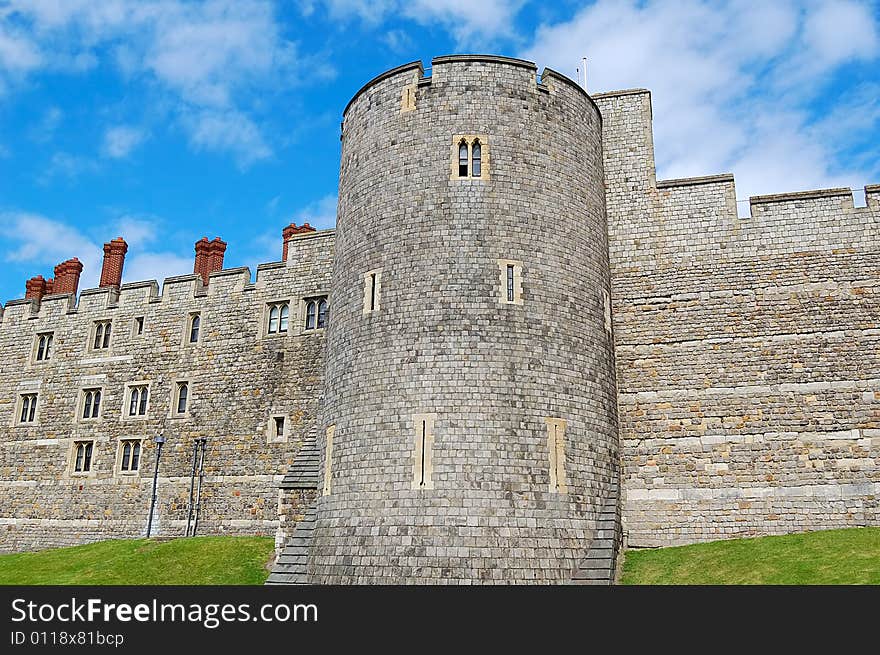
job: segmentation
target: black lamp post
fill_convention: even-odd
[[[157,445],[157,451],[154,472],[151,503],[146,533],[148,539],[151,535],[151,530],[155,504],[157,499],[157,482],[159,462],[161,457],[162,447],[166,440],[162,434],[159,434],[154,440]]]

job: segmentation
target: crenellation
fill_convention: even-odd
[[[880,185],[865,186],[866,207],[855,207],[851,190],[838,188],[751,197],[751,216],[739,217],[733,174],[656,180],[650,91],[639,89],[591,94],[558,72],[504,56],[459,55],[434,58],[429,76],[418,61],[382,73],[359,90],[344,110],[337,228],[318,231],[308,223],[283,227],[277,260],[250,268],[221,268],[226,245],[219,237],[196,241],[193,274],[154,280],[120,284],[127,245],[120,236],[106,244],[101,287],[76,293],[81,265],[75,257],[55,266],[55,278],[32,277],[23,287],[28,296],[0,308],[0,552],[139,536],[145,528],[158,433],[166,437],[160,468],[156,535],[184,534],[194,440],[207,438],[201,533],[273,535],[280,550],[306,516],[316,513],[305,565],[310,582],[568,583],[616,503],[630,546],[650,546],[878,523],[880,513]],[[138,471],[120,470],[122,441],[135,439],[142,446]],[[91,447],[91,470],[77,470],[77,448]],[[614,518],[612,552],[620,545],[620,518]]]

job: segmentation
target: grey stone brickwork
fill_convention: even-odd
[[[587,550],[618,459],[613,348],[602,301],[609,285],[601,147],[601,120],[595,105],[579,87],[548,70],[537,84],[535,64],[502,58],[446,57],[433,60],[431,78],[423,79],[419,63],[401,67],[366,86],[345,111],[333,289],[333,318],[329,327],[323,425],[335,426],[329,494],[320,496],[308,568],[311,581],[323,583],[500,582],[566,582]],[[456,135],[481,135],[491,155],[483,180],[457,179]],[[433,415],[432,476],[423,489],[413,485],[416,428],[413,415]],[[547,416],[565,420],[566,492],[551,491]],[[522,303],[503,303],[498,260],[522,262]],[[382,269],[381,309],[364,314],[363,273]],[[415,108],[405,107],[401,97],[415,84]]]
[[[877,524],[880,489],[880,195],[876,186],[866,187],[867,207],[855,208],[851,191],[840,189],[750,198],[751,217],[738,218],[733,175],[656,182],[654,173],[650,96],[645,90],[594,95],[602,111],[623,467],[624,516],[630,546],[660,546],[723,538]]]
[[[750,217],[738,218],[734,176],[726,174],[679,180],[656,180],[650,93],[640,89],[588,96],[570,80],[528,62],[484,55],[435,58],[429,78],[417,62],[388,71],[363,87],[344,110],[337,231],[291,232],[288,261],[261,265],[253,282],[246,268],[213,272],[206,288],[198,275],[146,282],[82,292],[7,303],[0,316],[0,552],[10,552],[144,534],[157,432],[167,436],[160,473],[157,534],[184,534],[193,439],[208,437],[200,533],[275,535],[281,556],[271,582],[387,583],[560,582],[608,579],[621,541],[637,547],[880,523],[880,184],[865,187],[867,207],[855,207],[850,190],[834,189],[750,198]],[[303,334],[303,298],[331,295],[328,328]],[[123,419],[126,383],[148,382],[151,402],[145,420]],[[458,179],[458,139],[483,145],[480,179]],[[267,303],[291,301],[291,330],[283,337],[266,335]],[[129,477],[119,470],[119,441],[144,439],[140,473]],[[70,475],[72,442],[94,438],[93,473]],[[82,389],[103,389],[103,417],[92,422],[78,419]],[[182,378],[191,383],[190,412],[181,418],[171,416],[172,385]],[[88,348],[94,321],[113,320],[113,342],[108,352]],[[20,395],[39,394],[35,425],[16,425]],[[37,333],[54,332],[54,357],[42,364],[32,358]],[[186,320],[201,311],[200,343],[185,343]],[[286,416],[286,437],[270,438],[271,416]],[[506,302],[506,266],[511,266],[513,302]],[[145,317],[143,336],[131,331],[138,316]]]
[[[7,303],[0,324],[0,416],[3,423],[0,445],[0,551],[17,551],[145,534],[155,454],[154,436],[161,431],[167,439],[161,459],[154,533],[165,536],[184,535],[185,529],[194,438],[208,438],[199,533],[274,534],[279,523],[279,483],[307,436],[314,434],[323,372],[324,332],[301,333],[301,299],[329,291],[334,231],[297,236],[290,241],[288,261],[260,266],[254,283],[248,269],[234,269],[212,274],[207,288],[197,275],[166,279],[160,296],[155,282],[122,285],[117,297],[111,289],[85,290],[75,305],[71,296],[48,296],[39,305],[26,301]],[[145,420],[124,418],[125,384],[143,380],[150,384],[149,408]],[[291,301],[291,326],[286,336],[266,335],[265,304],[281,300]],[[92,473],[84,477],[70,474],[72,441],[94,438]],[[144,439],[139,474],[132,476],[120,472],[119,441],[126,438]],[[39,393],[37,421],[32,427],[14,425],[18,394],[31,388]],[[94,387],[104,390],[100,418],[90,421],[80,420],[80,389]],[[89,342],[94,321],[112,319],[112,341],[108,351],[92,351]],[[188,417],[171,417],[172,390],[179,379],[190,381]],[[41,363],[31,361],[36,333],[54,331],[52,359]],[[197,344],[186,343],[186,321],[191,312],[201,312],[201,336]],[[286,440],[270,442],[270,415],[287,416]],[[143,335],[135,335],[134,318],[144,317]]]

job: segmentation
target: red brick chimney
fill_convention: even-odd
[[[283,255],[282,260],[286,262],[288,257],[288,242],[294,236],[306,233],[314,232],[317,230],[307,222],[298,227],[294,222],[282,229],[283,243]]]
[[[122,237],[118,237],[110,242],[104,244],[104,257],[99,287],[114,287],[118,289],[121,283],[122,274],[125,256],[128,246]]]
[[[43,278],[41,274],[26,281],[26,290],[25,299],[34,299],[38,301],[47,293],[47,282]]]
[[[209,280],[209,275],[213,272],[222,270],[225,251],[227,247],[227,243],[223,241],[218,237],[215,237],[213,241],[209,241],[206,236],[195,243],[195,252],[194,273],[199,274],[202,278],[204,284],[207,285]]]
[[[78,285],[83,268],[83,264],[76,258],[72,258],[56,266],[54,270],[55,278],[47,283],[47,293],[63,293],[76,294],[78,289]],[[50,282],[52,287],[49,291]]]

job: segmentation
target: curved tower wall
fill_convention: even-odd
[[[494,57],[442,57],[433,61],[432,77],[423,81],[418,62],[380,75],[357,94],[345,112],[323,415],[324,428],[333,426],[327,493],[319,498],[317,523],[308,566],[310,579],[318,583],[510,581],[564,581],[590,545],[598,512],[619,460],[613,349],[608,312],[609,272],[601,145],[601,118],[593,101],[568,79],[546,70],[539,85],[534,64]],[[454,135],[481,135],[485,180],[455,179]],[[564,420],[565,490],[552,492],[547,417]],[[504,259],[522,263],[520,303],[505,303]],[[378,310],[365,313],[365,273],[379,270]],[[420,421],[426,420],[428,484],[413,484],[420,475]]]

